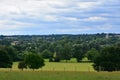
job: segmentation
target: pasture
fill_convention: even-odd
[[[65,63],[64,61],[59,63],[55,62],[50,62],[46,61],[45,64],[45,66],[41,69],[40,69],[33,71],[29,69],[24,69],[26,70],[22,71],[17,68],[18,64],[18,62],[14,62],[12,69],[7,69],[1,68],[0,71],[0,80],[120,80],[120,72],[98,72],[94,71],[94,69],[92,67],[92,63],[75,63],[71,62]]]
[[[40,69],[36,70],[38,71],[42,71],[40,70],[45,71],[94,71],[94,69],[92,67],[92,63],[67,63],[59,62],[61,63],[55,62],[45,62],[45,66]],[[18,70],[19,70],[18,67],[18,62],[15,62],[11,70],[14,70],[12,71],[16,70],[15,71]],[[26,71],[30,71],[30,69],[25,70],[27,69],[24,70]]]
[[[38,71],[0,71],[0,80],[120,80],[120,72],[110,72],[112,73],[104,72],[98,72],[100,73],[96,72],[82,72],[66,71],[67,72],[59,71],[42,71],[44,72]]]
[[[92,66],[93,63],[77,63],[75,59],[74,58],[72,59],[66,63],[66,61],[56,62],[49,62],[46,58],[45,61],[45,66],[40,69],[36,70],[39,71],[82,71],[93,72],[94,70]],[[12,68],[13,69],[2,69],[4,68],[0,69],[1,70],[5,70],[3,71],[9,70],[16,71],[20,71],[18,68],[18,62],[14,62]],[[32,71],[29,69],[23,69],[26,71]],[[85,58],[84,60],[86,60]]]

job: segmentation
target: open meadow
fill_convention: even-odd
[[[120,72],[109,72],[111,73],[107,72],[82,72],[68,71],[62,72],[64,71],[42,71],[44,72],[38,71],[0,71],[0,80],[120,80]]]
[[[55,62],[45,62],[45,66],[41,69],[36,70],[38,71],[42,71],[40,70],[45,71],[94,71],[94,69],[92,67],[92,63],[69,63],[59,62],[61,63]],[[19,70],[18,67],[18,62],[15,62],[11,70],[18,71]],[[26,71],[30,71],[30,69],[23,69]],[[9,69],[8,68],[8,70],[9,70]]]
[[[120,80],[120,72],[98,72],[94,71],[91,65],[93,64],[91,63],[70,63],[72,62],[68,63],[60,62],[61,63],[53,62],[45,62],[46,65],[41,69],[40,69],[33,71],[29,69],[24,69],[26,70],[22,71],[17,68],[18,62],[14,62],[13,68],[11,69],[0,69],[0,80]]]

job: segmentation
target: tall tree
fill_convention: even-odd
[[[66,60],[70,60],[72,56],[72,49],[70,44],[68,43],[66,44],[61,48],[63,48],[61,52],[62,59],[67,61],[66,62],[68,61]]]
[[[76,44],[74,45],[73,46],[73,55],[77,60],[77,62],[80,62],[84,56],[84,54],[82,50],[82,46],[80,44]]]
[[[99,53],[95,48],[93,48],[87,52],[86,55],[89,60],[93,61],[94,59]]]
[[[107,71],[120,71],[120,47],[106,47],[102,50],[101,50],[100,54],[94,59],[94,65],[93,65],[95,70],[100,71],[98,70]]]
[[[0,68],[12,68],[12,60],[6,51],[0,49]]]
[[[25,62],[29,68],[35,70],[33,69],[38,69],[44,66],[45,64],[44,63],[44,59],[37,54],[32,53],[28,53],[30,54],[26,55],[25,60]]]
[[[5,46],[5,48],[4,48],[7,52],[13,61],[16,61],[17,59],[17,53],[16,49],[11,46],[7,47],[9,46]]]
[[[45,58],[51,58],[53,55],[50,51],[46,49],[46,51],[45,49],[42,53],[42,57]]]
[[[18,65],[18,68],[22,70],[22,72],[24,68],[27,68],[27,63],[26,65],[25,61],[20,61]]]

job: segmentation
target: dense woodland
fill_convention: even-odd
[[[54,35],[17,35],[7,36],[1,35],[0,38],[0,52],[3,53],[7,53],[10,57],[12,61],[23,61],[26,55],[30,53],[37,54],[41,56],[45,59],[47,58],[51,62],[60,62],[62,60],[68,61],[72,58],[76,58],[77,62],[81,62],[84,57],[86,57],[90,60],[88,61],[94,61],[95,56],[101,52],[103,48],[114,46],[120,47],[120,34],[115,34],[111,33],[107,34],[103,33],[99,34],[99,33],[97,34],[88,34],[72,35],[68,34]],[[98,69],[97,67],[96,69]],[[7,58],[8,60],[8,57]]]

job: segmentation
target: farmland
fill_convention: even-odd
[[[49,62],[46,58],[45,61],[45,66],[41,68],[43,69],[39,69],[36,71],[42,71],[40,70],[45,71],[94,71],[93,67],[92,66],[93,63],[77,63],[75,59],[73,58],[68,62],[66,63],[65,61],[57,62]],[[10,70],[18,70],[18,62],[14,62],[13,65],[12,69]],[[85,58],[82,60],[84,61],[87,59]],[[25,70],[27,71],[31,70],[29,69]]]
[[[52,62],[46,62],[44,68],[43,66],[42,71],[94,71],[91,65],[93,64],[91,63],[60,63],[54,62],[56,63]],[[12,69],[13,70],[18,70],[17,65],[19,63],[14,63],[14,65]],[[41,69],[40,69],[37,71],[41,71]],[[28,68],[27,70],[29,70]]]
[[[0,71],[0,80],[120,80],[120,72],[110,72],[112,73],[106,72],[98,72],[100,73],[96,72],[80,72],[70,71],[72,72],[66,71],[67,72],[59,71],[42,71],[44,72],[38,71]]]
[[[18,62],[14,62],[13,67],[12,69],[0,69],[0,80],[54,80],[52,79],[57,80],[67,80],[65,79],[71,80],[75,80],[73,79],[78,80],[120,80],[120,72],[98,72],[94,71],[91,65],[93,64],[91,63],[65,63],[63,62],[59,63],[49,62],[45,62],[46,65],[41,69],[33,71],[29,69],[22,71],[17,68]]]
[[[6,38],[6,36],[1,38],[1,46],[0,44],[1,50],[1,59],[0,76],[0,80],[68,80],[66,79],[71,80],[120,80],[120,71],[119,67],[117,67],[118,69],[117,70],[115,65],[115,69],[113,68],[113,71],[115,72],[102,72],[102,71],[98,72],[94,70],[92,65],[96,63],[92,62],[93,59],[96,59],[103,60],[95,57],[100,57],[96,54],[101,54],[100,51],[101,53],[104,47],[108,50],[105,50],[107,54],[110,53],[110,56],[104,55],[101,57],[100,58],[106,57],[103,59],[108,59],[106,60],[100,61],[103,62],[107,61],[105,64],[105,66],[101,65],[100,66],[104,67],[108,66],[107,67],[105,70],[102,68],[103,71],[108,71],[107,69],[112,67],[108,62],[114,60],[112,61],[116,61],[118,63],[112,62],[110,63],[118,64],[119,66],[120,59],[119,60],[119,55],[115,55],[113,54],[117,52],[119,53],[120,48],[116,48],[119,47],[119,42],[120,38],[111,35],[109,38],[104,37],[107,35],[103,34],[100,34],[102,35],[95,34],[97,35],[79,35],[73,36],[73,35],[64,37],[66,36],[63,35],[59,36],[53,36],[55,35],[49,36],[17,36],[12,38],[12,39],[8,37]],[[28,54],[37,54],[38,56],[40,55],[44,60],[45,58],[45,66],[39,69],[35,68],[29,69],[30,67],[27,65],[28,68],[23,70],[18,69],[18,62],[16,61],[22,61],[26,60],[26,56],[30,55]],[[113,48],[112,49],[108,47],[109,45]],[[34,58],[29,59],[32,60],[34,60]],[[13,64],[14,65],[12,65],[12,61],[14,61]],[[119,51],[114,51],[115,49],[116,50],[119,49],[117,50]],[[112,50],[112,55],[111,55],[111,50]],[[3,67],[3,64],[7,64],[5,65]],[[92,58],[89,57],[92,55]],[[7,39],[8,39],[7,43],[6,40]],[[106,63],[108,63],[108,65],[107,66]],[[6,54],[6,55],[3,54],[7,53]],[[12,66],[12,68],[8,68],[11,67]],[[95,54],[90,54],[93,53]],[[91,60],[91,64],[90,62]]]

